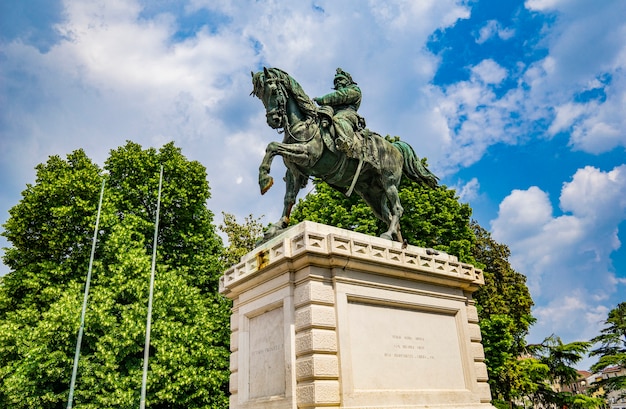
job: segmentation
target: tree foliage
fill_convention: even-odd
[[[263,227],[259,219],[255,219],[253,215],[246,216],[243,224],[239,224],[233,214],[223,212],[223,224],[219,225],[219,230],[227,234],[229,246],[224,250],[224,265],[229,266],[238,263],[241,257],[254,249],[258,240],[262,237],[263,231]]]
[[[552,380],[560,384],[568,384],[577,380],[578,374],[573,365],[579,362],[583,358],[590,346],[590,342],[581,342],[581,341],[564,344],[560,338],[554,334],[544,339],[541,344],[531,345],[528,348],[531,354],[539,358],[542,362],[548,366]]]
[[[147,395],[147,408],[222,408],[228,406],[229,304],[217,292],[222,244],[212,224],[213,216],[205,204],[210,195],[204,168],[197,162],[188,161],[172,143],[157,151],[129,142],[124,146],[112,151],[104,166],[107,171],[100,226],[74,399],[75,408],[135,407],[139,404],[148,292],[160,165],[165,168],[161,202]],[[27,186],[19,203],[11,209],[3,234],[11,244],[3,259],[12,271],[0,280],[0,407],[25,408],[49,408],[66,407],[85,281],[102,178],[101,169],[88,158],[81,149],[63,159],[57,156],[38,166],[35,184]]]
[[[622,302],[609,312],[608,316],[605,322],[605,326],[599,335],[590,341],[595,344],[599,343],[598,347],[590,352],[590,356],[596,356],[600,359],[593,365],[591,369],[597,371],[612,367],[619,367],[626,368],[626,302]],[[626,376],[622,375],[603,379],[596,385],[607,391],[613,391],[626,390]]]
[[[75,151],[64,160],[57,156],[50,157],[47,163],[38,165],[35,185],[28,185],[19,204],[9,210],[10,216],[5,225],[3,235],[13,245],[5,250],[4,263],[13,271],[2,279],[2,288],[9,296],[0,307],[4,311],[16,310],[22,307],[31,307],[40,310],[58,298],[57,289],[76,279],[76,271],[84,271],[89,257],[96,214],[100,183],[99,168],[87,158],[83,151]]]
[[[473,221],[471,227],[475,237],[475,244],[472,249],[473,255],[478,264],[484,268],[485,285],[473,295],[477,301],[480,316],[487,317],[494,315],[506,315],[512,319],[514,341],[517,349],[516,353],[521,353],[524,346],[522,342],[530,327],[535,321],[531,314],[531,309],[534,304],[526,283],[526,277],[513,269],[509,262],[510,252],[508,246],[495,241],[489,232]]]
[[[474,239],[469,223],[471,212],[469,205],[459,203],[454,190],[442,186],[435,189],[426,188],[403,177],[399,192],[404,212],[400,222],[403,236],[409,244],[443,251],[458,256],[462,262],[474,262],[471,251]],[[369,206],[356,195],[348,197],[318,179],[314,180],[315,192],[298,201],[291,215],[291,224],[295,224],[305,219],[367,234],[380,235],[386,230],[386,226],[375,217]]]
[[[564,344],[558,336],[550,335],[540,344],[526,346],[526,354],[513,357],[503,357],[495,366],[493,361],[490,368],[498,378],[496,384],[499,388],[493,402],[494,406],[504,409],[514,407],[540,407],[556,409],[565,407],[576,409],[590,409],[604,407],[604,399],[560,390],[559,386],[573,384],[578,378],[578,373],[573,366],[582,359],[588,349],[590,344],[586,342],[575,342]],[[483,328],[483,334],[497,338],[497,331],[486,330],[488,326],[494,324],[493,316]],[[502,353],[491,354],[486,348],[485,352],[488,359],[502,358]],[[507,316],[506,319],[498,318],[495,322],[505,325],[511,320]],[[514,342],[511,338],[506,337],[500,343]],[[498,345],[492,341],[487,345]]]
[[[111,173],[108,182],[118,219],[133,214],[146,222],[138,229],[145,238],[146,251],[152,254],[152,240],[156,207],[160,164],[164,167],[159,229],[157,244],[162,261],[177,269],[194,285],[204,291],[212,291],[216,290],[221,270],[213,268],[209,270],[204,266],[215,266],[220,256],[222,244],[215,232],[212,213],[206,208],[206,202],[210,197],[209,186],[206,180],[206,170],[199,162],[187,160],[173,143],[166,144],[158,152],[153,148],[144,150],[137,144],[130,142],[111,152],[111,156],[106,160],[105,169]]]
[[[538,366],[531,362],[520,362],[519,357],[525,353],[526,342],[525,338],[531,325],[535,320],[531,314],[533,302],[528,289],[525,276],[515,271],[509,263],[510,250],[506,245],[496,242],[487,231],[475,222],[471,222],[471,226],[476,238],[473,253],[475,259],[484,269],[485,284],[474,294],[477,304],[489,378],[492,394],[495,400],[505,402],[507,407],[512,401],[533,388],[533,377],[528,374],[529,370],[539,371]]]
[[[573,342],[564,344],[558,336],[552,334],[539,344],[529,345],[527,349],[530,357],[538,362],[540,366],[536,366],[529,372],[535,384],[532,389],[524,391],[524,397],[534,404],[556,409],[564,407],[588,408],[601,407],[603,400],[556,389],[553,385],[568,385],[574,383],[578,378],[578,373],[574,367],[586,354],[591,344],[587,342]]]

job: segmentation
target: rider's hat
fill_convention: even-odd
[[[334,78],[334,82],[335,86],[338,79],[343,78],[347,80],[352,84],[356,84],[356,82],[354,82],[350,74],[344,71],[340,68],[337,68],[335,77]]]

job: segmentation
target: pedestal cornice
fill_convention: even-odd
[[[242,257],[239,263],[228,269],[220,279],[220,293],[227,295],[234,291],[243,291],[286,271],[292,271],[307,266],[357,271],[365,271],[369,273],[459,288],[472,292],[484,284],[483,271],[469,264],[459,262],[457,257],[428,249],[391,241],[377,237],[366,235],[308,221],[304,221],[275,238]]]

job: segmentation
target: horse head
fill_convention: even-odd
[[[271,70],[264,67],[263,72],[252,73],[253,91],[250,93],[260,99],[264,105],[266,110],[266,120],[269,126],[274,129],[283,128],[287,125],[287,101],[288,95],[284,85],[285,80]]]

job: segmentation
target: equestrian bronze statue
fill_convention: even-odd
[[[252,74],[253,89],[252,94],[259,98],[265,106],[267,124],[284,135],[282,142],[269,142],[259,169],[259,183],[262,195],[273,185],[273,179],[269,174],[273,157],[281,155],[287,168],[283,213],[279,221],[271,225],[265,234],[264,240],[269,240],[287,228],[292,207],[295,203],[297,194],[306,184],[310,176],[317,177],[348,196],[354,191],[371,207],[375,215],[386,224],[388,230],[380,236],[392,240],[403,241],[400,229],[400,220],[403,210],[398,193],[398,188],[403,173],[410,179],[432,188],[437,188],[438,178],[424,166],[408,144],[399,140],[391,142],[364,127],[364,121],[355,113],[354,120],[342,122],[352,123],[352,129],[338,129],[341,118],[335,117],[335,110],[348,109],[344,106],[338,108],[329,103],[331,94],[315,99],[321,106],[317,106],[304,92],[299,84],[285,72],[277,68],[266,68],[262,71]],[[334,83],[338,93],[342,87],[357,85],[348,74],[338,68]],[[349,81],[340,82],[338,77],[347,77]]]

